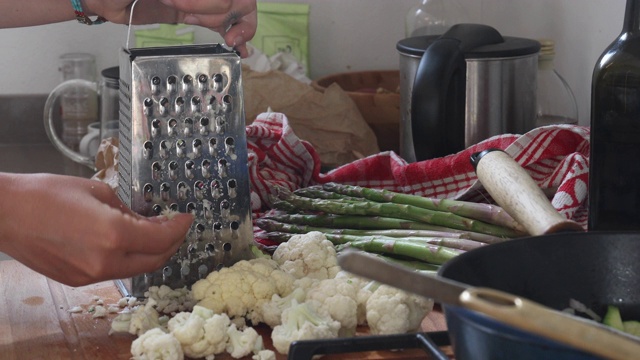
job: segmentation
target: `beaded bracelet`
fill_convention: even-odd
[[[90,19],[84,12],[82,7],[81,0],[70,0],[75,13],[77,21],[83,24],[90,25],[94,25],[101,24],[107,21],[104,17],[99,16],[94,20]]]

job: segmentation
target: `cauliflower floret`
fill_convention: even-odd
[[[149,330],[161,327],[159,314],[154,307],[156,304],[155,300],[149,299],[146,304],[135,309],[132,315],[130,320],[129,331],[132,334],[140,336],[141,335]]]
[[[326,279],[335,277],[340,268],[337,264],[337,257],[334,245],[320,232],[315,231],[304,234],[293,235],[288,241],[280,244],[273,254],[273,258],[280,266],[283,271],[290,274],[299,279],[305,277],[320,279]]]
[[[132,342],[131,348],[132,360],[183,360],[184,356],[181,346],[177,339],[170,334],[168,334],[159,328],[155,328],[146,332]]]
[[[71,308],[67,311],[70,313],[81,313],[83,310],[83,308],[79,306],[75,306]]]
[[[276,353],[271,350],[261,350],[256,354],[252,356],[252,360],[276,360],[276,355],[274,354]]]
[[[317,279],[306,277],[302,277],[304,278],[297,279],[295,280],[294,285],[295,288],[300,288],[302,289],[306,292],[310,288],[316,283],[320,281],[321,281],[321,279]]]
[[[296,287],[289,295],[282,297],[276,294],[273,295],[270,301],[261,304],[262,310],[263,322],[273,328],[274,327],[281,324],[281,316],[283,311],[287,308],[291,306],[293,300],[295,300],[299,303],[304,301],[306,297],[306,293],[304,289],[300,287]]]
[[[116,305],[121,308],[123,308],[127,307],[132,308],[137,305],[139,305],[142,303],[136,298],[138,297],[123,297],[119,299]]]
[[[155,307],[158,312],[162,314],[173,314],[180,312],[192,311],[195,302],[191,295],[191,291],[185,287],[180,289],[173,289],[165,285],[153,286],[144,294],[146,298],[153,299],[156,303]]]
[[[227,330],[230,326],[231,322],[229,318],[226,314],[215,314],[210,318],[206,320],[204,325],[205,337],[210,344],[213,344],[213,354],[218,354],[224,352],[226,348],[226,344],[229,338],[228,337]]]
[[[129,310],[126,310],[117,315],[111,322],[111,326],[109,331],[109,335],[116,333],[129,333],[130,325],[132,314]]]
[[[233,265],[232,267],[238,270],[245,270],[251,272],[255,272],[271,278],[278,290],[278,294],[287,294],[292,291],[293,287],[294,278],[281,270],[277,262],[272,259],[262,257],[264,258],[258,258],[247,261],[241,261]]]
[[[351,273],[344,271],[340,271],[335,278],[338,279],[345,279],[351,282],[356,287],[357,291],[356,301],[357,303],[357,319],[358,325],[367,325],[366,316],[366,303],[371,295],[381,284],[377,282],[357,276]]]
[[[366,306],[366,317],[371,333],[383,335],[413,332],[419,330],[422,321],[428,313],[432,310],[434,302],[430,299],[417,295],[411,294],[393,287],[386,285],[380,285],[371,295],[367,301]]]
[[[307,292],[306,299],[316,301],[320,304],[321,308],[327,312],[334,320],[340,322],[341,326],[338,336],[346,337],[355,335],[356,329],[358,323],[357,318],[357,296],[358,290],[351,280],[346,278],[327,279],[316,282]]]
[[[192,358],[200,358],[224,352],[228,338],[226,331],[230,323],[228,316],[224,314],[215,314],[210,310],[196,305],[192,313],[184,312],[179,313],[169,320],[168,327],[170,332],[179,342],[183,346],[184,354]]]
[[[330,315],[321,311],[318,303],[312,300],[299,304],[294,300],[293,305],[282,312],[282,324],[274,328],[271,335],[274,346],[279,353],[284,354],[288,354],[291,343],[298,340],[323,339],[328,339],[337,337],[340,327],[340,323],[332,319]]]
[[[235,318],[231,318],[231,324],[235,324],[235,326],[239,329],[244,329],[247,325],[245,318],[241,317],[233,317]]]
[[[104,306],[100,305],[99,305],[95,307],[92,316],[94,318],[103,318],[107,315],[108,311],[107,310]]]
[[[229,339],[226,346],[226,350],[233,358],[238,359],[248,355],[252,353],[256,354],[265,349],[262,338],[253,327],[247,327],[243,330],[238,330],[235,324],[231,324],[227,330],[227,332]]]
[[[197,316],[192,316],[192,313],[182,312],[177,314],[168,321],[168,330],[183,344],[190,345],[203,338],[204,334],[203,326],[205,320]]]
[[[240,261],[230,267],[211,273],[204,279],[198,281],[192,287],[193,298],[198,301],[198,305],[211,309],[216,313],[225,313],[230,317],[247,317],[254,325],[262,321],[262,316],[260,306],[262,302],[269,301],[273,295],[286,296],[293,290],[294,278],[278,269],[277,264],[272,260],[261,258]]]

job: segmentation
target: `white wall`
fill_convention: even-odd
[[[590,108],[591,78],[594,66],[600,54],[621,32],[626,0],[537,0],[533,1],[521,0],[482,0],[482,21],[494,26],[504,34],[535,38],[547,37],[556,40],[556,69],[567,81],[573,90],[578,102],[580,124],[589,125]],[[469,2],[475,0],[463,0]]]
[[[573,89],[578,100],[581,124],[588,125],[590,86],[592,69],[599,54],[621,31],[625,0],[457,0],[469,10],[472,21],[492,25],[505,35],[535,38],[550,37],[557,41],[557,68]],[[315,77],[343,71],[397,68],[398,56],[395,49],[396,42],[404,37],[404,17],[409,8],[420,0],[263,0],[267,2],[301,2],[311,4],[310,27],[311,76]],[[0,75],[4,84],[0,89],[1,94],[48,93],[59,81],[57,58],[63,53],[81,51],[95,53],[98,69],[116,65],[118,60],[118,51],[125,42],[127,26],[110,24],[90,27],[71,22],[30,28],[0,30]],[[199,29],[196,36],[198,42],[219,41],[219,37],[205,29]]]

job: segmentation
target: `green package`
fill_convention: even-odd
[[[141,26],[135,31],[136,47],[142,48],[145,47],[160,47],[169,46],[188,45],[194,43],[194,30],[193,26],[181,24],[176,25],[170,24],[157,24],[155,25]]]
[[[306,4],[280,3],[273,3],[257,2],[258,26],[255,36],[251,41],[252,45],[268,56],[272,56],[280,52],[284,52],[292,54],[303,66],[307,75],[309,72],[309,56],[308,52],[309,42],[309,27],[308,23],[310,6]]]

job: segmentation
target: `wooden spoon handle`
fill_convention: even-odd
[[[476,173],[480,182],[496,202],[501,207],[528,230],[533,236],[564,231],[583,231],[582,226],[575,222],[567,219],[554,208],[546,196],[525,170],[506,153],[499,150],[492,150],[472,155],[472,162],[476,168]]]
[[[599,323],[550,309],[531,301],[492,289],[482,288],[469,288],[461,294],[460,300],[464,307],[489,316],[495,319],[519,329],[527,331],[538,335],[608,359],[617,359],[621,360],[636,358],[640,352],[640,339],[631,336]]]

